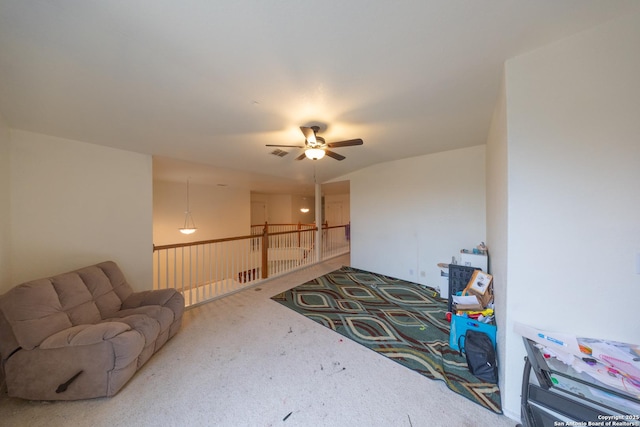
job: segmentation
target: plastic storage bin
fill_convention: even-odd
[[[464,336],[467,330],[472,329],[477,331],[486,333],[492,341],[494,348],[496,347],[496,334],[497,330],[496,325],[483,323],[471,318],[456,315],[452,316],[449,342],[449,346],[454,350],[459,351],[458,340],[460,336]]]

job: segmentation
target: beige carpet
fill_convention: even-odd
[[[72,402],[33,402],[0,397],[0,426],[306,426],[471,426],[514,426],[516,422],[487,410],[448,390],[442,382],[430,380],[270,300],[271,296],[348,264],[348,257],[341,257],[262,284],[258,287],[186,311],[182,330],[138,372],[119,394],[111,398]]]

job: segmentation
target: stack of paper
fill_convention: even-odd
[[[453,303],[455,306],[456,310],[460,310],[483,311],[484,307],[475,295],[461,296],[457,296],[453,295],[452,298]]]

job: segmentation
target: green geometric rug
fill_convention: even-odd
[[[276,301],[293,310],[429,378],[444,381],[451,390],[496,413],[502,413],[499,387],[495,384],[485,383],[473,376],[468,370],[465,358],[448,346],[450,325],[446,320],[447,302],[437,297],[436,290],[413,283],[348,267],[342,268],[272,297]]]

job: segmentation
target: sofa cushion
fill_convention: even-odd
[[[122,318],[136,314],[141,314],[149,317],[158,322],[160,328],[160,332],[166,331],[174,321],[174,315],[173,311],[167,308],[156,305],[150,305],[148,306],[144,306],[128,309],[118,311],[111,320],[117,320],[117,318]]]
[[[114,261],[106,261],[96,265],[98,266],[109,279],[114,291],[118,296],[121,301],[126,300],[133,292],[133,291],[130,285],[126,280],[122,271]]]
[[[23,349],[30,350],[37,347],[46,337],[73,326],[67,314],[63,312],[58,296],[50,279],[40,279],[14,287],[0,298],[0,308],[4,313],[6,320],[10,325],[17,341]]]
[[[95,265],[76,271],[93,297],[93,298],[102,318],[111,317],[114,313],[120,309],[122,302],[115,292],[109,278],[102,269]]]
[[[141,334],[145,340],[145,347],[146,347],[154,342],[160,333],[160,325],[155,319],[143,314],[133,314],[114,319],[110,319],[105,322],[110,323],[114,322],[127,324],[134,330]]]
[[[91,345],[103,341],[108,340],[126,331],[131,330],[130,326],[124,323],[118,322],[107,322],[94,325],[78,325],[59,332],[45,339],[40,346],[41,349],[50,349],[70,346]]]
[[[100,322],[101,316],[90,292],[80,276],[75,271],[50,278],[58,295],[63,311],[67,312],[72,324],[75,325],[87,324]]]

